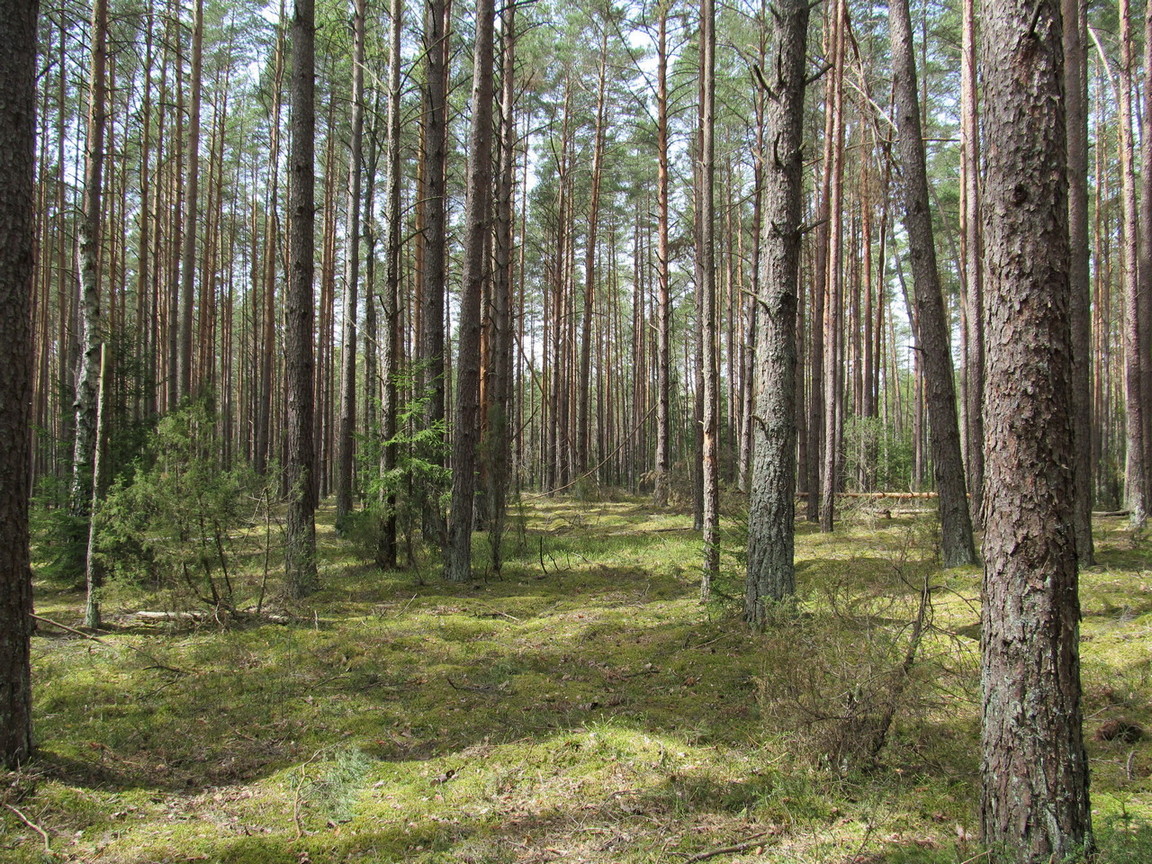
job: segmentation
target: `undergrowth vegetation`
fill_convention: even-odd
[[[224,533],[232,615],[208,614],[180,579],[112,578],[103,597],[108,629],[93,640],[75,629],[83,598],[70,587],[39,583],[36,610],[43,619],[34,646],[38,758],[0,785],[0,861],[117,864],[193,861],[302,864],[306,862],[613,862],[740,861],[937,864],[984,861],[977,835],[979,571],[939,569],[928,516],[858,512],[833,536],[798,526],[798,602],[776,610],[765,635],[751,634],[739,621],[743,529],[738,519],[725,523],[725,573],[710,607],[697,603],[700,542],[687,515],[629,501],[526,500],[510,521],[503,573],[482,575],[487,546],[477,542],[477,582],[460,586],[441,583],[434,555],[417,556],[424,570],[380,573],[366,548],[337,536],[325,510],[319,528],[321,590],[296,606],[277,605],[273,591],[255,614],[265,576],[280,572],[271,525],[243,517]],[[1133,733],[1099,734],[1152,722],[1152,578],[1149,551],[1112,521],[1097,524],[1101,565],[1083,574],[1083,662],[1095,825],[1105,862],[1152,861],[1152,747]],[[152,554],[158,565],[175,551],[159,544]],[[198,560],[203,580],[224,576]]]

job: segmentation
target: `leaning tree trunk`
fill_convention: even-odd
[[[477,26],[472,99],[472,119],[465,226],[466,235],[460,310],[458,360],[456,370],[456,404],[454,413],[452,463],[453,473],[452,495],[445,563],[445,579],[461,583],[471,578],[471,541],[476,483],[477,451],[480,438],[480,373],[481,295],[486,273],[492,167],[491,163],[495,0],[479,0],[477,8]]]
[[[1059,0],[1010,0],[985,7],[985,140],[988,144],[985,196],[986,291],[984,313],[987,326],[985,540],[984,605],[982,615],[983,752],[981,821],[986,843],[1024,864],[1070,859],[1089,850],[1090,832],[1087,761],[1081,734],[1077,568],[1073,523],[1073,445],[1071,407],[1071,333],[1069,321],[1069,259],[1063,68]]]
[[[285,470],[289,492],[285,545],[286,589],[290,596],[302,597],[314,588],[316,581],[315,497],[313,415],[314,225],[315,220],[314,169],[315,112],[314,108],[315,32],[313,0],[295,0],[291,26],[292,54],[291,90],[292,108],[289,165],[291,177],[289,201],[289,277],[285,298],[285,374],[287,394],[287,456]]]
[[[753,415],[755,448],[750,503],[745,616],[754,627],[763,627],[766,603],[793,595],[795,588],[794,546],[797,416],[796,390],[798,286],[802,224],[803,182],[803,110],[806,79],[806,46],[810,6],[807,0],[778,0],[774,14],[776,55],[774,70],[762,85],[767,92],[766,125],[774,133],[769,154],[764,161],[764,174],[761,296],[754,299],[761,306],[761,331],[756,350],[757,367],[756,402]]]
[[[947,568],[976,562],[960,444],[948,324],[936,262],[911,26],[907,0],[890,3],[889,17],[893,62],[893,96],[898,132],[897,151],[903,178],[905,220],[913,278],[917,347],[923,363],[929,419],[932,461],[938,495],[942,561]]]
[[[35,88],[38,2],[3,0],[0,4],[0,291],[0,436],[5,444],[0,449],[0,563],[0,766],[14,769],[29,759],[33,748],[30,655],[32,591],[29,545],[29,523],[32,374],[33,337],[31,323],[35,238],[34,198]]]

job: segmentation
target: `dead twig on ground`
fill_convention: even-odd
[[[13,805],[5,803],[5,807],[13,813],[27,826],[38,833],[43,839],[45,853],[51,855],[50,837],[46,830],[39,826]]]
[[[110,647],[117,647],[108,641],[80,630],[47,618],[33,614],[30,617],[37,621],[48,624],[91,641]],[[192,674],[185,670],[171,666],[163,663],[150,653],[128,643],[124,643],[124,646],[151,661],[152,665],[148,667],[173,673],[179,675],[185,675]]]
[[[764,838],[770,833],[766,831],[752,836],[746,840],[736,844],[695,854],[685,859],[685,864],[702,861],[727,854],[738,854],[765,844]]]

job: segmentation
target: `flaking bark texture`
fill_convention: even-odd
[[[295,0],[291,26],[292,48],[291,91],[292,95],[289,214],[290,274],[285,294],[286,342],[285,375],[287,394],[287,456],[285,470],[289,493],[285,540],[286,592],[293,597],[302,597],[315,587],[316,577],[314,510],[316,505],[313,424],[314,406],[313,303],[315,201],[314,196],[314,153],[315,119],[314,101],[315,33],[313,0]]]
[[[981,821],[986,843],[1025,863],[1061,861],[1083,849],[1091,840],[1087,763],[1081,735],[1081,690],[1079,681],[1077,567],[1072,512],[1071,332],[1069,322],[1069,261],[1061,19],[1057,0],[1013,0],[985,7],[984,69],[986,78],[985,137],[988,147],[985,199],[987,368],[985,408],[986,449],[982,692],[983,696]]]
[[[934,477],[939,497],[942,560],[945,567],[973,564],[976,560],[961,452],[948,324],[936,260],[911,27],[907,0],[891,2],[889,16],[893,65],[893,100],[898,132],[897,151],[902,180],[904,216],[914,288],[916,342],[923,365]]]
[[[34,259],[34,183],[35,77],[38,3],[21,0],[0,0],[0,273],[0,442],[0,587],[0,766],[13,768],[29,759],[32,749],[30,651],[32,591],[29,555],[30,437],[33,350],[31,318]]]
[[[757,383],[753,423],[754,461],[750,503],[745,615],[753,626],[763,626],[766,601],[780,600],[795,593],[794,536],[796,468],[796,336],[798,277],[802,234],[803,158],[803,115],[806,45],[810,7],[807,0],[781,0],[775,5],[775,64],[763,74],[770,90],[765,113],[772,140],[764,156],[763,233],[760,309],[761,325],[757,347]]]

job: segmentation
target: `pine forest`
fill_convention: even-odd
[[[1152,861],[1152,375],[1152,6],[1125,0],[507,0],[0,0],[0,861],[144,862],[794,862],[946,864]]]

